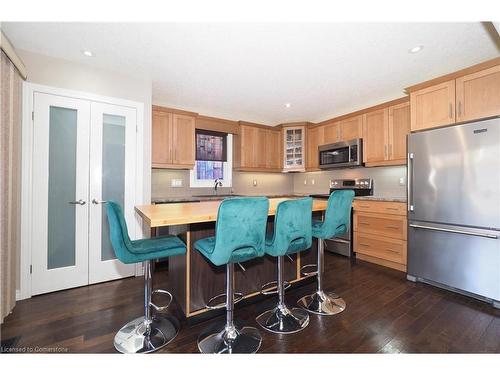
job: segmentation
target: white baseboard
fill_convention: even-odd
[[[21,291],[22,290],[16,289],[16,301],[22,300],[25,298],[22,298]]]

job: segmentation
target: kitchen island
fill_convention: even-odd
[[[169,291],[173,294],[186,317],[192,317],[208,311],[205,306],[209,299],[225,292],[225,267],[216,267],[206,260],[199,252],[194,249],[194,242],[202,238],[214,235],[218,209],[221,201],[208,201],[204,202],[195,202],[137,206],[136,211],[150,228],[185,224],[187,230],[179,235],[187,245],[186,255],[169,258],[168,287]],[[276,258],[265,256],[243,263],[244,270],[239,267],[235,267],[235,291],[243,294],[244,298],[249,298],[260,294],[262,285],[276,280]],[[285,277],[292,285],[309,277],[301,274],[301,267],[306,264],[312,264],[316,262],[316,243],[314,239],[312,248],[301,253],[294,255],[285,261]],[[269,208],[268,231],[273,231],[273,221],[277,206],[282,201],[288,199],[297,199],[297,196],[287,198],[270,198]],[[314,199],[311,214],[320,218],[327,205],[327,201]]]

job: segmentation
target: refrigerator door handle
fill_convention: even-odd
[[[408,153],[407,163],[408,167],[408,172],[407,170],[408,175],[407,180],[407,209],[410,213],[414,210],[413,201],[413,196],[412,192],[413,188],[413,164],[414,154],[412,153]]]
[[[432,230],[444,232],[468,235],[487,238],[492,239],[498,239],[498,235],[483,233],[479,232],[467,231],[451,229],[428,226],[413,224],[408,225],[413,228],[422,229]]]

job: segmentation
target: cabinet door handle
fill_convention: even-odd
[[[399,250],[395,250],[388,248],[386,248],[386,251],[398,254],[401,252]]]
[[[386,144],[384,147],[384,158],[387,159],[387,148],[388,148]]]
[[[462,105],[461,106],[461,101],[459,101],[458,104],[458,116],[461,117],[461,111],[462,113],[461,109]]]
[[[449,103],[449,116],[451,120],[453,118],[452,111],[452,103]]]
[[[398,209],[399,208],[390,207],[386,207],[386,211],[387,210],[397,211]]]
[[[386,226],[385,227],[385,228],[390,229],[396,229],[396,230],[400,228],[398,226],[394,226],[388,225]]]
[[[360,225],[363,225],[370,226],[370,224],[365,222],[359,222]]]
[[[361,243],[358,245],[365,247],[372,247],[370,245],[362,243]]]

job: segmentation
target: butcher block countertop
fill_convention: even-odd
[[[175,203],[163,205],[144,205],[135,207],[136,212],[140,215],[144,222],[152,228],[164,226],[210,222],[216,221],[219,206],[222,201],[205,201],[203,202],[197,202]],[[269,199],[269,215],[274,215],[278,204],[283,201],[289,199],[298,199],[293,196],[291,197],[273,198]],[[314,199],[312,211],[322,211],[326,210],[327,204],[327,200]]]

